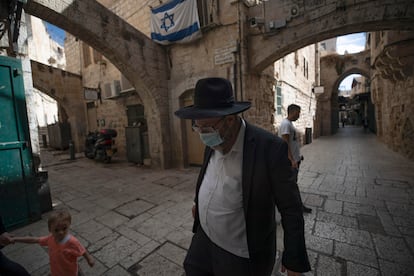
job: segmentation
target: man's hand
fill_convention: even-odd
[[[287,275],[290,276],[299,276],[303,273],[297,272],[295,272],[288,269],[282,265],[281,272],[283,273],[287,271]]]
[[[6,232],[0,235],[0,246],[4,246],[14,243],[14,240],[12,238],[13,236]]]
[[[85,251],[85,253],[83,255],[85,258],[89,266],[92,267],[95,265],[95,259],[91,256],[93,255],[90,255],[88,251]]]
[[[297,169],[298,169],[298,162],[297,162],[292,159],[291,162],[292,168]]]
[[[92,267],[95,265],[95,261],[94,258],[90,257],[92,258],[88,258],[87,261],[89,266]]]

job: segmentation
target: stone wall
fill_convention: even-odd
[[[188,44],[175,44],[168,47],[169,56],[167,62],[170,68],[170,74],[168,83],[169,93],[168,107],[170,116],[171,149],[172,162],[173,166],[185,166],[185,155],[188,150],[185,141],[185,129],[182,121],[173,115],[174,111],[181,107],[183,103],[183,95],[187,92],[193,90],[198,79],[213,76],[225,77],[231,81],[235,90],[235,96],[237,101],[252,101],[252,108],[242,115],[249,121],[275,133],[282,119],[287,116],[286,112],[280,115],[275,114],[275,94],[274,87],[277,80],[284,81],[284,111],[288,104],[295,102],[302,106],[302,117],[297,123],[298,131],[304,135],[305,127],[312,127],[315,107],[315,100],[311,92],[312,85],[315,81],[315,47],[311,46],[297,51],[298,63],[294,65],[294,54],[279,62],[277,68],[272,66],[257,74],[249,74],[247,63],[249,52],[241,37],[244,25],[240,26],[239,8],[244,6],[225,1],[220,3],[220,12],[216,13],[217,19],[216,25],[204,30],[202,39]],[[86,67],[78,62],[85,60],[82,44],[69,34],[66,41],[67,60],[71,60],[67,66],[68,70],[76,71],[76,67],[81,65],[81,69],[83,86],[95,88],[113,80],[120,79],[121,72],[104,57],[104,65],[94,62]],[[125,158],[126,154],[125,129],[127,125],[126,106],[133,104],[143,104],[138,94],[134,93],[127,96],[95,101],[97,120],[106,123],[98,126],[114,128],[118,131],[117,143],[120,158]],[[104,5],[121,17],[140,31],[149,36],[150,30],[150,10],[148,5],[158,6],[159,2],[154,0],[144,4],[126,1],[99,1]],[[304,57],[307,62],[308,76],[304,77]],[[153,137],[152,143],[162,143],[157,137]],[[145,106],[146,114],[151,111]]]
[[[372,63],[374,70],[371,85],[372,100],[375,105],[376,111],[377,135],[388,147],[414,161],[414,66],[414,32],[390,32],[379,32],[371,34],[371,43]]]
[[[275,77],[282,90],[282,110],[281,114],[276,114],[274,123],[277,129],[283,119],[287,117],[287,107],[291,104],[298,104],[301,108],[301,114],[299,119],[294,123],[299,133],[303,143],[306,128],[314,129],[314,120],[316,109],[316,97],[312,92],[312,88],[317,85],[317,75],[315,63],[319,57],[315,49],[315,45],[310,45],[310,46],[300,49],[275,62]]]

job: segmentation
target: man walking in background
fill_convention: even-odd
[[[301,107],[295,104],[288,105],[288,114],[287,118],[283,119],[279,129],[279,134],[288,144],[288,156],[295,174],[295,181],[297,185],[299,168],[300,164],[303,158],[300,153],[300,146],[299,142],[297,138],[296,130],[292,122],[297,120],[300,116]],[[307,213],[311,213],[312,209],[307,207],[303,205],[303,212]]]

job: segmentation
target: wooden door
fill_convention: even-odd
[[[205,147],[205,146],[201,141],[199,137],[199,134],[192,129],[192,121],[190,120],[185,120],[185,132],[187,144],[186,146],[187,148],[187,159],[189,164],[192,165],[202,165],[203,161],[203,155]],[[193,103],[193,98],[191,97],[186,97],[183,102],[184,106],[192,105]]]

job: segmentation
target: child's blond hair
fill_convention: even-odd
[[[71,224],[71,215],[68,210],[64,209],[60,210],[57,210],[55,211],[49,216],[48,221],[48,228],[50,232],[52,225],[56,223],[56,222],[67,221]]]

